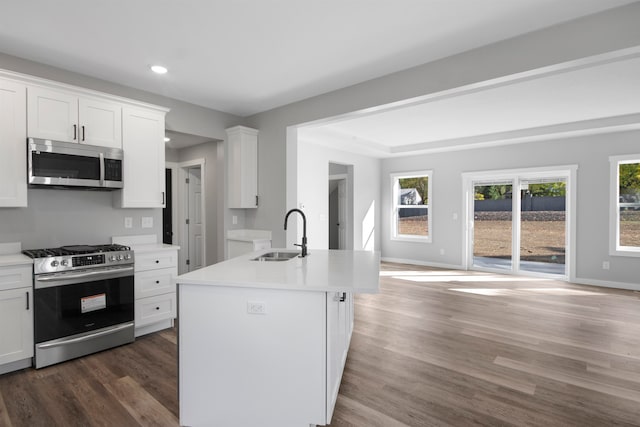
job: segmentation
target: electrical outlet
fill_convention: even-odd
[[[440,251],[440,255],[445,255],[445,249],[441,248]]]
[[[153,217],[142,217],[141,220],[141,227],[144,228],[152,228],[153,226]]]
[[[132,228],[133,224],[133,220],[132,217],[125,217],[124,220],[124,227],[127,228]]]
[[[452,219],[454,220],[458,220],[458,213],[453,213],[452,215]]]
[[[610,268],[610,262],[608,261],[604,261],[603,260],[602,267],[605,270],[609,270]]]
[[[266,314],[266,303],[262,302],[254,301],[248,301],[247,304],[247,313],[252,314]]]
[[[235,215],[233,215],[232,218],[232,223],[233,225],[237,225],[238,221],[238,217]]]

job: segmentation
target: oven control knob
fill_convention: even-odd
[[[123,260],[123,256],[122,255],[118,255],[117,259],[119,260],[117,261],[122,261]]]
[[[50,265],[53,267],[57,267],[59,264],[59,262],[55,260],[53,260]]]
[[[67,266],[68,264],[68,260],[62,260],[61,263],[62,266]]]
[[[110,257],[110,261],[114,262],[116,261],[116,257],[117,256],[113,255]]]
[[[130,260],[131,259],[131,255],[130,254],[126,254],[125,257],[126,260]]]

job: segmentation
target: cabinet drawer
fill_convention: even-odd
[[[175,293],[175,284],[172,283],[172,279],[177,275],[177,270],[175,267],[156,270],[150,270],[135,273],[135,297],[136,299],[169,293]]]
[[[23,266],[14,266],[0,267],[0,290],[4,290],[28,287],[31,287],[33,283],[32,270],[33,269],[32,265],[25,265]]]
[[[143,326],[167,319],[171,319],[176,317],[176,297],[175,293],[172,293],[140,299],[135,301],[135,323],[136,327]]]
[[[152,252],[139,254],[135,254],[135,271],[145,271],[149,270],[173,267],[177,267],[177,252],[175,249],[170,251]]]

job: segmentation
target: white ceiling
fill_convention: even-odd
[[[613,59],[607,55],[606,61],[595,58],[590,65],[580,61],[580,66],[541,71],[538,76],[487,83],[486,87],[459,88],[452,93],[436,94],[430,98],[401,106],[379,107],[376,111],[359,114],[353,113],[300,128],[299,137],[302,141],[334,146],[340,149],[360,152],[380,157],[387,157],[418,152],[431,152],[518,142],[525,142],[531,138],[567,136],[611,130],[624,130],[640,127],[640,49],[633,49]]]
[[[13,0],[2,2],[0,17],[0,51],[20,57],[219,110],[245,116],[337,89],[504,39],[603,10],[630,3],[635,0],[272,0],[120,0],[98,1],[76,0]],[[442,112],[435,111],[438,125],[430,139],[465,134],[454,121],[442,117]],[[165,76],[154,75],[148,70],[151,64],[162,64],[170,70]],[[476,131],[496,131],[478,116],[474,124]],[[407,134],[405,140],[393,142],[423,141],[425,137]],[[477,104],[488,100],[487,95],[466,100]],[[458,101],[452,100],[442,108],[455,109]],[[503,104],[500,111],[508,114],[508,106]],[[340,131],[351,132],[346,123]],[[410,115],[400,120],[413,120]],[[472,115],[470,104],[466,114]],[[497,98],[505,95],[495,92]]]

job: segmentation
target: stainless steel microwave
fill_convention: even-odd
[[[78,188],[82,187],[92,189],[111,190],[123,188],[122,172],[123,168],[123,150],[115,148],[32,138],[28,138],[28,182],[30,186],[47,186],[67,188]]]

